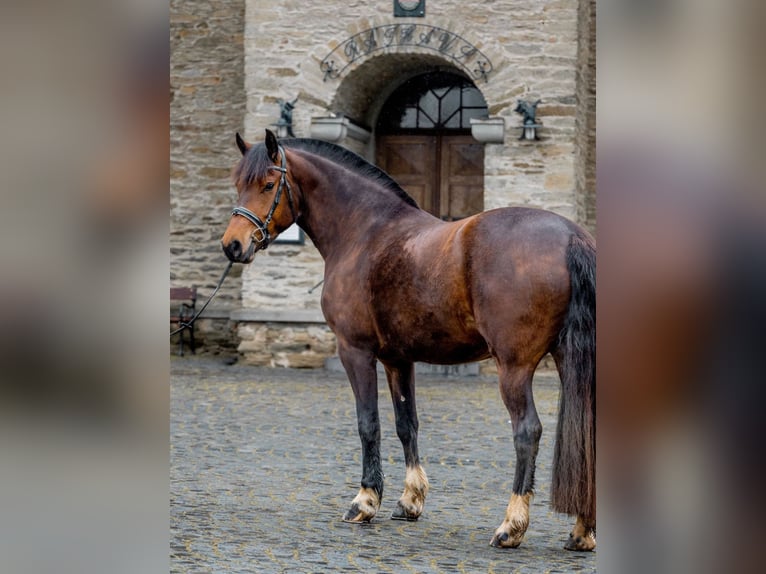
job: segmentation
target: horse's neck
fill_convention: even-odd
[[[356,245],[372,228],[390,223],[393,217],[405,210],[417,210],[408,205],[393,192],[379,188],[378,184],[325,159],[312,157],[305,162],[311,169],[303,173],[300,182],[304,205],[300,219],[301,226],[325,259],[340,249]]]

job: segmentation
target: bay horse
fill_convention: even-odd
[[[570,550],[592,550],[595,546],[595,241],[587,231],[558,214],[532,208],[504,208],[487,211],[458,221],[445,222],[420,209],[415,201],[386,173],[346,149],[314,139],[278,139],[267,129],[264,143],[249,144],[236,133],[236,144],[243,155],[233,174],[239,198],[221,243],[229,260],[247,264],[281,232],[296,222],[309,236],[325,261],[321,307],[328,324],[337,337],[338,353],[350,381],[355,401],[363,464],[360,490],[343,516],[346,522],[370,522],[380,509],[384,482],[381,464],[376,359],[384,366],[394,408],[397,434],[402,443],[406,466],[404,489],[391,518],[415,521],[422,514],[429,484],[418,454],[418,430],[413,363],[459,364],[493,357],[498,369],[500,394],[511,417],[516,463],[512,492],[503,520],[489,542],[494,547],[519,547],[528,526],[536,459],[542,428],[533,402],[532,381],[535,369],[545,353],[552,353],[562,382],[554,456],[551,505],[554,510],[576,516],[576,523],[564,547]]]

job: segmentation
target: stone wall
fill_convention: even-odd
[[[198,286],[202,294],[207,294],[215,285],[227,261],[220,247],[220,238],[225,229],[236,194],[230,179],[231,168],[239,156],[234,141],[234,132],[242,130],[246,101],[244,85],[244,0],[208,0],[204,2],[170,1],[171,78],[171,215],[170,222],[171,258],[170,281],[175,286]],[[241,271],[236,265],[218,295],[216,303],[235,307],[240,303]]]
[[[306,368],[323,368],[327,358],[336,353],[336,338],[319,313],[305,313],[297,317],[281,316],[277,313],[266,313],[259,317],[240,317],[238,332],[240,341],[238,350],[247,364],[275,367]]]
[[[595,0],[582,0],[579,7],[578,20],[577,84],[576,91],[577,100],[576,131],[576,166],[577,218],[587,226],[592,233],[596,233],[596,4]]]
[[[234,132],[243,128],[246,101],[244,82],[244,36],[245,0],[210,0],[193,2],[170,0],[171,61],[170,66],[171,96],[171,118],[170,187],[171,191],[170,244],[171,254],[170,283],[174,286],[198,286],[202,303],[214,287],[227,262],[220,246],[220,238],[226,226],[236,194],[230,180],[230,171],[239,154],[234,144]],[[213,318],[198,323],[196,336],[203,352],[234,352],[236,345],[235,327],[228,321],[226,309],[239,307],[241,299],[241,266],[234,266],[211,308]]]
[[[218,355],[229,357],[237,356],[237,323],[230,320],[227,312],[226,316],[202,317],[195,322],[195,354]],[[170,351],[173,355],[179,352],[179,334],[170,338]],[[188,332],[184,332],[184,353],[189,355],[190,351],[188,346],[189,340]]]

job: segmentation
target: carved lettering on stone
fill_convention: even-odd
[[[339,43],[320,63],[320,68],[324,75],[324,81],[339,78],[349,66],[363,59],[378,50],[386,48],[413,48],[436,51],[463,67],[468,74],[475,79],[487,81],[493,68],[489,58],[471,43],[452,31],[431,25],[419,24],[402,25],[398,24],[387,24],[364,30]],[[479,66],[469,66],[468,62],[479,54],[481,62]],[[345,57],[346,64],[340,66],[336,63],[339,59],[336,54],[342,54],[341,60]]]

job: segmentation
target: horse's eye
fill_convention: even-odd
[[[264,191],[269,191],[273,189],[274,185],[274,183],[272,182],[270,182],[266,184],[264,188]]]

